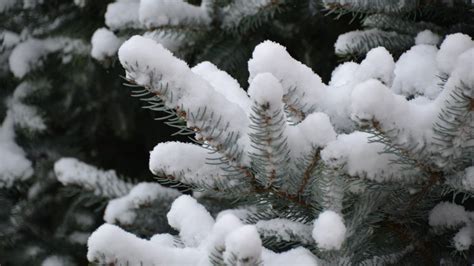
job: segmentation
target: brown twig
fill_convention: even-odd
[[[311,177],[312,172],[313,172],[317,165],[320,159],[320,148],[318,148],[315,152],[315,153],[309,165],[304,172],[302,182],[299,189],[298,190],[297,194],[300,195],[303,193]]]

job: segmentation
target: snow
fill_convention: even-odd
[[[306,249],[299,247],[279,254],[263,248],[259,234],[255,225],[245,225],[232,213],[226,212],[219,215],[215,223],[207,211],[190,196],[184,195],[176,199],[168,216],[171,226],[176,222],[180,224],[174,228],[180,231],[181,241],[169,234],[161,234],[155,235],[149,240],[141,239],[130,233],[124,231],[115,225],[105,224],[99,227],[88,239],[88,250],[87,257],[89,261],[101,264],[108,264],[112,263],[122,265],[126,264],[133,265],[139,264],[148,265],[210,265],[209,257],[218,250],[224,251],[223,256],[224,261],[228,262],[234,259],[241,265],[253,264],[263,261],[263,265],[281,265],[281,263],[294,262],[290,265],[317,265],[318,259]],[[275,221],[278,227],[294,229],[295,233],[300,226],[282,220]],[[299,231],[299,234],[309,234],[308,230]],[[196,242],[198,233],[200,240]],[[183,230],[188,232],[183,234]]]
[[[0,51],[5,51],[3,50],[9,49],[13,47],[18,44],[21,40],[19,35],[11,31],[6,30],[2,30],[0,34],[0,41],[1,39],[0,47]]]
[[[468,214],[465,210],[463,206],[448,202],[441,202],[436,205],[429,213],[429,222],[430,226],[435,227],[442,227],[452,229],[466,224],[469,220]]]
[[[165,49],[162,45],[141,36],[134,36],[122,45],[119,50],[119,55],[120,61],[127,71],[127,78],[131,78],[140,85],[153,85],[160,81],[151,79],[151,71],[162,76],[163,83],[167,84],[173,90],[176,95],[173,99],[169,99],[171,108],[181,105],[179,100],[185,97],[186,92],[190,93],[190,82],[194,83],[195,90],[203,90],[203,92],[215,92],[209,84],[198,76],[191,72],[188,66],[185,62],[174,57],[172,53]],[[138,64],[138,68],[133,71],[126,66]],[[189,104],[196,105],[195,101]]]
[[[234,230],[238,228],[243,226],[243,224],[238,217],[233,214],[229,213],[225,213],[217,217],[216,221],[213,227],[210,235],[208,240],[209,244],[208,249],[209,251],[213,251],[213,249],[225,249],[225,240],[228,234]]]
[[[343,86],[330,88],[328,91],[328,95],[325,96],[325,105],[328,106],[326,110],[322,111],[328,115],[329,115],[331,122],[334,126],[334,129],[338,132],[349,132],[354,130],[354,122],[350,118],[351,111],[350,109],[351,93],[354,88],[354,81],[349,84]]]
[[[170,202],[181,195],[177,190],[164,187],[157,183],[142,182],[134,186],[126,196],[111,200],[108,203],[104,213],[104,220],[108,223],[118,223],[124,225],[129,225],[133,224],[136,217],[135,209],[148,205],[151,205],[151,202],[158,200],[163,201],[168,201]]]
[[[455,34],[447,35],[441,45],[436,59],[438,64],[438,68],[444,73],[449,74],[453,71],[457,61],[458,56],[469,49],[474,47],[474,41],[467,35],[460,33]]]
[[[47,257],[42,261],[41,266],[72,266],[76,265],[70,257],[55,255],[51,255]]]
[[[179,235],[187,247],[197,247],[209,234],[214,224],[214,220],[207,210],[193,198],[187,195],[182,195],[174,201],[169,212],[168,211],[167,217],[169,225],[180,231]]]
[[[301,101],[301,105],[307,105],[309,109],[318,104],[322,99],[325,86],[322,82],[321,78],[308,67],[304,65],[290,56],[285,47],[270,41],[264,41],[255,47],[251,58],[248,63],[249,75],[249,83],[250,85],[259,73],[271,73],[281,84],[283,88],[283,95],[287,95],[291,89],[295,89],[290,96],[297,98]],[[301,111],[310,113],[310,110],[303,110]]]
[[[33,70],[43,65],[43,60],[49,53],[61,52],[62,54],[63,63],[68,63],[72,54],[86,54],[90,48],[81,40],[65,38],[50,38],[42,40],[30,38],[24,42],[17,45],[13,50],[9,58],[9,65],[12,72],[16,77],[21,78]]]
[[[392,89],[395,93],[406,96],[423,95],[429,99],[433,99],[437,97],[441,90],[441,89],[438,85],[440,79],[436,78],[440,75],[436,62],[436,57],[438,50],[436,47],[429,45],[416,45],[402,55],[397,62],[394,70],[395,76]]]
[[[337,135],[333,127],[329,118],[325,113],[316,112],[309,115],[297,125],[288,127],[287,132],[288,140],[292,158],[295,158],[306,155],[316,147],[323,148],[330,142],[336,139]]]
[[[313,255],[308,249],[301,247],[296,247],[298,248],[291,249],[285,252],[277,254],[270,250],[264,248],[262,254],[263,265],[268,266],[295,265],[293,266],[315,266],[319,265],[318,258]]]
[[[100,264],[135,265],[192,265],[196,263],[202,255],[199,250],[188,248],[181,249],[165,247],[148,240],[141,239],[130,233],[126,232],[117,226],[108,224],[104,224],[95,231],[88,240],[88,248],[87,257],[90,262],[96,262]]]
[[[49,84],[50,83],[39,80],[34,83],[30,81],[24,81],[22,82],[16,87],[12,98],[16,100],[17,101],[21,101],[32,95],[34,95],[38,90],[49,86]]]
[[[9,64],[8,62],[11,51],[21,40],[19,35],[13,32],[6,30],[0,30],[0,77],[6,75],[10,74]]]
[[[207,87],[208,84],[196,76],[190,74],[189,67],[185,62],[174,57],[172,53],[167,50],[161,45],[150,39],[136,35],[125,42],[119,49],[119,57],[120,61],[126,70],[127,78],[131,78],[140,85],[152,85],[159,82],[151,79],[150,68],[154,73],[163,75],[161,78],[172,88],[176,88],[174,100],[169,104],[173,107],[180,105],[176,100],[183,97],[183,90],[187,89],[187,81],[191,79],[196,80],[196,86]],[[131,70],[128,66],[132,64],[137,64],[139,69]],[[177,77],[182,77],[178,80],[172,80]]]
[[[232,261],[235,257],[236,261],[236,264],[241,265],[245,262],[249,265],[257,264],[261,260],[262,247],[262,243],[259,235],[255,226],[253,225],[244,225],[231,232],[225,239],[225,246],[226,248],[223,254],[224,261],[229,265],[233,265]]]
[[[300,129],[300,133],[299,135],[301,139],[306,138],[311,145],[319,147],[324,147],[328,143],[336,139],[336,133],[332,125],[329,117],[324,113],[316,112],[309,115],[300,123],[295,127]]]
[[[312,227],[304,224],[286,219],[277,218],[270,220],[262,220],[258,221],[255,225],[258,231],[263,238],[267,237],[268,238],[273,237],[277,239],[277,241],[288,241],[286,242],[297,241],[303,244],[312,244],[313,240],[311,236]]]
[[[322,111],[328,114],[336,131],[348,132],[354,130],[354,124],[351,120],[351,94],[357,85],[365,81],[372,79],[376,79],[386,84],[391,85],[393,78],[393,70],[395,64],[391,55],[385,48],[378,47],[369,51],[365,59],[359,64],[352,62],[345,63],[336,68],[333,72],[330,84],[326,89],[321,101]]]
[[[301,112],[305,115],[319,111],[326,113],[330,118],[335,128],[344,130],[352,127],[347,106],[350,99],[350,87],[329,88],[322,82],[321,78],[308,67],[291,57],[283,46],[270,41],[265,41],[255,47],[252,57],[248,64],[249,72],[249,84],[251,84],[253,79],[260,73],[271,73],[281,84],[283,88],[283,95],[284,103]]]
[[[166,233],[162,233],[164,234],[158,234],[154,235],[150,238],[150,242],[151,242],[158,245],[168,247],[176,247],[177,245],[177,243],[174,236],[170,234]]]
[[[409,178],[413,173],[409,171],[402,171],[401,166],[390,162],[398,158],[393,154],[381,153],[385,146],[380,143],[369,143],[370,134],[356,131],[352,133],[339,135],[336,140],[329,143],[321,152],[321,157],[325,164],[331,167],[337,168],[341,168],[351,176],[358,177],[362,177],[379,182],[403,178],[405,180]]]
[[[248,92],[250,98],[259,105],[269,105],[270,110],[276,110],[281,109],[283,93],[283,89],[279,81],[270,73],[258,73],[252,80],[249,87]]]
[[[44,120],[39,111],[37,107],[29,105],[24,104],[17,99],[13,98],[12,100],[7,102],[13,122],[15,126],[26,130],[30,132],[40,132],[45,131],[47,127]]]
[[[195,73],[201,77],[208,82],[216,91],[220,93],[229,101],[235,103],[240,106],[242,110],[249,111],[251,102],[245,92],[240,86],[238,82],[234,78],[224,71],[220,70],[213,64],[207,61],[200,63],[191,69]]]
[[[122,40],[117,37],[114,33],[106,28],[100,28],[95,31],[92,37],[91,41],[92,45],[91,56],[98,60],[103,60],[109,57],[115,56],[122,42]]]
[[[337,87],[347,85],[357,78],[356,74],[358,69],[359,69],[359,64],[356,63],[351,61],[352,62],[346,62],[337,66],[333,71],[331,75],[331,79],[329,83],[329,85],[333,87]]]
[[[218,215],[218,216],[212,230],[206,240],[201,243],[201,247],[205,248],[205,249],[209,255],[202,258],[199,265],[207,265],[212,263],[209,260],[210,256],[217,255],[216,252],[226,249],[225,244],[225,240],[228,235],[235,230],[243,226],[243,224],[238,217],[233,214],[234,213],[226,212]]]
[[[88,190],[93,191],[95,195],[110,198],[120,197],[128,193],[132,185],[121,180],[119,178],[114,170],[110,170],[106,171],[98,169],[95,167],[84,163],[74,158],[62,158],[56,162],[54,166],[54,171],[59,181],[64,185],[75,185],[80,186]]]
[[[265,41],[257,46],[253,53],[252,58],[249,62],[249,73],[250,71],[249,84],[259,74],[269,72],[279,80],[283,88],[283,97],[285,104],[294,104],[293,108],[307,115],[316,111],[324,112],[328,115],[336,131],[348,131],[353,129],[353,124],[350,119],[350,112],[351,92],[357,84],[366,80],[376,78],[389,85],[390,85],[393,79],[393,71],[395,64],[392,57],[385,48],[379,47],[371,50],[360,65],[352,62],[342,65],[333,72],[333,76],[329,87],[322,83],[321,78],[309,68],[291,57],[283,46],[269,41]]]
[[[112,30],[117,30],[129,28],[140,28],[139,17],[139,1],[129,0],[130,1],[124,0],[118,2],[110,3],[107,7],[105,15],[105,24]]]
[[[218,166],[206,163],[207,159],[218,158],[218,154],[212,153],[207,149],[195,144],[175,142],[163,142],[165,143],[160,143],[150,152],[149,168],[152,173],[157,176],[165,176],[176,180],[177,181],[184,181],[188,184],[203,184],[212,185],[218,179],[222,179],[225,174]]]
[[[456,87],[460,87],[464,89],[464,93],[473,99],[474,95],[474,46],[460,55],[457,59],[455,67],[452,71],[451,76],[448,80],[445,85],[445,91],[451,91]],[[463,84],[466,86],[461,86]]]
[[[369,79],[378,79],[383,83],[389,86],[391,85],[393,78],[393,72],[395,65],[394,59],[390,53],[383,47],[378,47],[370,50],[367,54],[365,58],[360,64],[355,75],[359,81],[365,81]]]
[[[469,226],[465,226],[459,230],[453,238],[454,245],[457,251],[465,251],[469,249],[469,248],[472,244],[472,238],[473,234],[471,225],[467,225]]]
[[[472,95],[472,89],[474,82],[474,49],[469,49],[457,57],[455,66],[442,91],[436,88],[437,79],[433,76],[436,69],[432,69],[427,74],[422,71],[429,71],[428,67],[420,68],[419,64],[427,66],[431,63],[423,60],[429,60],[427,55],[415,65],[405,62],[404,56],[412,58],[421,58],[416,54],[435,53],[434,47],[423,45],[415,46],[401,58],[398,66],[402,67],[408,63],[410,68],[419,68],[419,70],[409,71],[408,66],[400,73],[397,67],[397,74],[403,82],[396,77],[393,88],[397,92],[408,94],[414,93],[416,84],[416,92],[421,92],[427,96],[435,99],[431,101],[408,101],[404,96],[396,95],[380,82],[373,80],[369,80],[359,84],[353,89],[351,97],[351,118],[362,125],[366,125],[372,121],[378,122],[379,129],[385,132],[397,132],[391,136],[393,143],[404,145],[411,145],[414,151],[430,151],[438,154],[442,153],[443,158],[449,155],[450,150],[439,151],[439,146],[433,145],[436,136],[433,129],[433,124],[446,125],[444,121],[437,116],[452,99],[452,93],[459,88],[464,89],[465,95]],[[441,166],[447,162],[440,157],[435,163]],[[454,141],[458,141],[464,143],[461,137],[456,137]],[[451,119],[456,119],[448,111],[445,115],[451,115]]]
[[[312,233],[312,235],[317,244],[320,249],[327,250],[339,250],[344,242],[346,235],[346,227],[344,224],[343,218],[337,213],[330,210],[326,210],[319,214],[318,218],[314,222],[314,227]]]
[[[398,133],[395,140],[396,143],[414,143],[419,146],[414,146],[414,148],[422,148],[427,142],[431,140],[433,134],[432,127],[433,123],[437,117],[438,106],[434,104],[418,105],[409,102],[402,96],[393,94],[391,90],[378,81],[374,80],[369,80],[356,86],[353,91],[351,97],[351,108],[352,112],[351,117],[356,122],[363,123],[374,120],[379,122],[382,129],[386,132],[396,129]]]
[[[440,43],[441,37],[437,34],[429,30],[425,30],[418,33],[415,38],[415,43],[416,45],[420,45],[423,44],[436,46],[437,45]]]
[[[141,0],[139,10],[139,21],[147,28],[154,28],[166,25],[174,25],[172,26],[187,24],[210,25],[211,19],[205,9],[205,4],[201,7],[190,4],[182,0]]]
[[[10,68],[13,73],[16,77],[21,78],[28,73],[33,66],[31,65],[40,65],[43,63],[39,60],[47,54],[47,49],[44,43],[39,40],[31,39],[27,41],[16,46],[9,58],[9,62]]]
[[[2,158],[0,161],[0,187],[6,188],[10,188],[17,182],[29,179],[33,174],[33,169],[32,164],[26,157],[26,155],[22,148],[15,143],[15,137],[13,121],[11,113],[9,111],[0,129],[0,158]]]
[[[417,105],[422,105],[431,104],[433,101],[430,99],[424,96],[414,96],[414,98],[410,100],[410,103]]]

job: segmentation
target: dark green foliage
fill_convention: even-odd
[[[115,31],[118,36],[128,37],[141,31],[167,38],[182,40],[178,46],[170,49],[178,56],[192,66],[203,61],[209,61],[230,74],[239,81],[244,88],[248,78],[247,63],[255,46],[265,40],[275,41],[285,46],[292,56],[316,70],[325,81],[329,80],[332,69],[336,66],[337,60],[333,52],[333,44],[340,33],[356,28],[357,24],[349,24],[349,19],[344,18],[338,21],[326,16],[321,10],[321,5],[309,0],[296,1],[288,0],[277,0],[257,9],[255,14],[248,15],[244,13],[238,16],[240,9],[239,5],[248,4],[244,1],[207,1],[212,5],[211,10],[217,10],[211,15],[212,21],[209,27],[184,22],[180,25],[166,25],[140,30],[124,28]],[[235,20],[227,19],[230,13],[241,19]],[[222,12],[223,7],[232,10],[227,13]],[[192,1],[196,6],[198,1]]]
[[[111,168],[139,180],[147,179],[150,175],[146,169],[148,152],[158,140],[167,138],[171,132],[168,128],[160,129],[160,125],[145,126],[153,116],[141,108],[140,104],[129,97],[129,93],[122,89],[119,67],[105,69],[86,53],[74,55],[65,62],[62,53],[51,53],[42,59],[43,64],[20,79],[7,72],[0,76],[0,98],[2,102],[0,109],[0,122],[6,117],[7,106],[2,104],[15,90],[18,85],[28,81],[35,90],[20,101],[35,108],[44,120],[47,128],[39,132],[19,125],[15,126],[16,142],[25,152],[33,167],[34,174],[31,178],[8,189],[0,188],[0,207],[1,211],[0,236],[0,265],[39,265],[49,255],[64,256],[79,265],[85,265],[86,246],[84,242],[78,243],[71,240],[71,235],[80,232],[84,241],[102,219],[103,208],[106,200],[92,193],[67,191],[57,180],[53,171],[54,162],[63,157],[77,157],[105,168]],[[107,1],[90,1],[82,9],[70,1],[48,1],[26,10],[19,4],[0,16],[0,31],[22,32],[22,42],[31,39],[46,40],[54,37],[79,39],[87,46],[93,31],[102,24]],[[87,226],[75,223],[79,214],[88,216],[91,223]],[[1,62],[2,67],[8,67],[8,60]]]
[[[359,21],[364,29],[360,32],[354,32],[352,36],[346,41],[347,47],[336,48],[336,54],[346,59],[358,59],[363,57],[369,50],[378,46],[384,46],[396,56],[399,55],[410,47],[415,44],[415,38],[418,33],[428,29],[442,37],[448,34],[458,32],[462,32],[469,35],[474,36],[474,15],[471,1],[402,1],[398,0],[388,1],[362,1],[356,0],[352,1],[324,0],[325,7],[328,11],[328,14],[337,18],[352,17],[352,20]]]

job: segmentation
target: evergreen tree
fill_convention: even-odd
[[[0,78],[7,89],[0,96],[7,97],[5,109],[1,110],[0,153],[1,206],[0,262],[6,264],[83,264],[84,244],[97,219],[88,204],[101,208],[105,202],[104,223],[88,240],[88,261],[121,265],[216,264],[220,265],[343,264],[437,263],[458,264],[469,261],[472,232],[471,212],[447,196],[470,197],[473,176],[473,135],[474,41],[464,32],[472,35],[473,16],[468,1],[418,1],[164,0],[118,0],[108,5],[87,0],[64,1],[6,0],[0,4],[1,19]],[[149,168],[159,182],[141,182],[143,157],[123,152],[131,142],[143,147],[156,131],[136,113],[136,105],[118,87],[117,71],[120,66],[114,62],[117,53],[135,97],[140,97],[180,135],[189,136],[194,143],[170,142],[158,144],[150,154]],[[359,63],[349,62],[336,67],[332,44],[335,40],[336,55],[366,59]],[[365,31],[353,31],[336,38],[340,32],[355,29],[359,23],[347,24],[358,16]],[[68,197],[58,188],[58,181],[67,186],[76,197]],[[108,68],[107,72],[89,58],[89,54]],[[136,178],[127,180],[114,169]],[[106,28],[99,28],[104,11]],[[331,13],[342,19],[333,23]],[[241,87],[248,81],[248,94]]]

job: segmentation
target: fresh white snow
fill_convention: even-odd
[[[107,170],[109,171],[102,170],[82,162],[74,158],[62,158],[55,163],[54,168],[54,172],[60,182],[64,185],[76,185],[82,187],[87,190],[93,191],[95,195],[110,198],[114,198],[122,196],[128,193],[132,186],[132,185],[120,179],[114,170]]]
[[[439,69],[444,73],[449,74],[453,71],[457,61],[458,56],[469,49],[474,47],[474,41],[467,35],[460,33],[455,34],[447,35],[441,45],[436,59],[438,64]]]
[[[107,58],[115,56],[120,46],[123,41],[117,37],[114,33],[106,28],[98,28],[94,33],[91,40],[92,47],[91,52],[92,57],[98,60],[103,60]]]
[[[145,205],[150,205],[152,202],[157,200],[170,202],[181,195],[177,190],[164,187],[157,183],[142,182],[134,186],[126,196],[110,200],[108,203],[104,213],[104,220],[109,223],[118,223],[122,225],[130,225],[134,223],[136,216],[135,210]]]
[[[441,37],[437,34],[429,30],[425,30],[418,33],[415,38],[415,44],[418,45],[423,44],[436,46],[437,45],[440,43]]]
[[[326,210],[319,214],[318,218],[314,221],[314,225],[312,235],[317,244],[320,249],[327,250],[336,250],[340,249],[345,239],[346,235],[346,227],[343,218],[337,213],[330,210]]]

